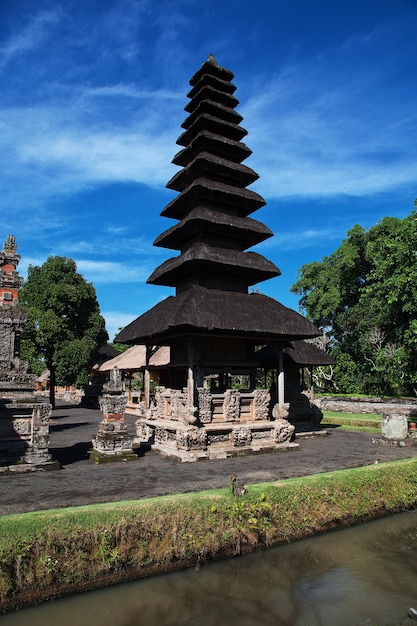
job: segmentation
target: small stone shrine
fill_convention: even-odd
[[[147,349],[144,396],[137,428],[138,438],[150,441],[154,449],[184,461],[192,461],[202,458],[216,459],[231,455],[297,447],[291,440],[295,428],[288,420],[288,405],[285,401],[282,359],[278,378],[278,403],[272,402],[269,390],[256,388],[257,362],[255,351],[271,343],[280,354],[289,341],[317,336],[321,332],[306,319],[271,298],[248,289],[260,282],[278,276],[281,271],[261,254],[246,250],[272,236],[270,228],[248,216],[266,204],[261,195],[245,188],[259,177],[254,171],[242,163],[252,152],[241,140],[248,133],[239,125],[243,118],[235,109],[239,101],[234,97],[233,73],[219,65],[212,54],[190,80],[189,101],[185,108],[189,115],[182,125],[184,131],[176,142],[184,148],[173,158],[173,163],[181,167],[166,186],[179,193],[164,209],[161,215],[178,221],[155,240],[154,245],[179,251],[179,255],[167,260],[154,270],[147,283],[174,287],[176,292],[139,317],[120,332],[115,342],[145,345]],[[165,373],[167,384],[157,387],[151,403],[148,364],[158,346],[170,346],[170,367]],[[233,376],[247,381],[245,388],[232,388]]]
[[[124,414],[127,401],[127,397],[122,379],[120,370],[115,366],[110,373],[110,378],[108,382],[103,384],[103,394],[99,398],[99,402],[100,408],[103,414],[103,419],[100,423],[98,432],[92,439],[93,448],[90,452],[90,459],[99,464],[108,462],[137,460],[137,456],[132,449],[133,441],[133,436],[128,433],[124,418]]]
[[[21,360],[19,355],[21,334],[27,317],[18,302],[18,291],[23,282],[16,269],[20,259],[17,250],[14,236],[8,235],[0,253],[0,473],[60,469],[59,463],[53,460],[48,448],[49,444],[49,418],[51,414],[51,405],[39,403],[34,393],[35,383],[35,376],[27,373],[27,363]]]

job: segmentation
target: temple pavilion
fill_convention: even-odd
[[[217,458],[244,451],[258,451],[290,446],[294,427],[285,419],[288,415],[284,394],[283,350],[292,341],[318,336],[321,332],[304,317],[254,289],[256,284],[280,275],[280,270],[262,255],[248,249],[272,236],[270,229],[250,216],[265,204],[265,199],[247,187],[259,176],[243,163],[252,152],[242,141],[247,132],[240,124],[243,118],[235,109],[239,103],[235,96],[234,73],[220,66],[211,54],[190,80],[189,103],[184,107],[188,115],[182,125],[184,131],[176,141],[183,148],[174,156],[173,163],[181,168],[166,185],[179,194],[163,209],[161,215],[178,221],[156,238],[154,245],[173,250],[179,253],[158,266],[149,278],[147,283],[174,287],[175,295],[167,298],[129,324],[116,337],[117,342],[146,345],[147,363],[158,346],[170,346],[170,366],[165,375],[165,385],[157,387],[154,401],[150,403],[149,374],[145,369],[145,398],[138,428],[144,439],[150,439],[157,450],[184,460],[203,458]],[[272,402],[269,390],[256,388],[257,351],[270,345],[279,356],[278,402]],[[245,390],[230,387],[235,376],[247,381]]]

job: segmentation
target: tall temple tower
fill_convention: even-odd
[[[17,267],[21,258],[17,253],[17,247],[14,235],[8,235],[0,253],[0,369],[6,369],[10,368],[14,360],[19,357],[20,347],[20,337],[26,318],[25,314],[18,305],[18,293],[19,289],[23,283],[23,278],[18,275]]]
[[[19,305],[18,292],[23,282],[16,269],[20,260],[14,235],[8,235],[0,253],[0,474],[26,471],[59,469],[60,465],[52,459],[48,449],[49,443],[49,419],[51,412],[51,405],[39,403],[34,393],[35,375],[27,373],[27,363],[20,359],[20,340],[27,317],[25,312]]]
[[[259,293],[250,293],[250,288],[261,282],[279,275],[280,271],[274,264],[261,255],[248,249],[272,236],[272,232],[264,225],[250,216],[266,203],[262,197],[248,188],[259,176],[242,162],[252,153],[242,140],[248,132],[239,125],[243,118],[235,110],[239,101],[234,97],[233,73],[219,65],[211,55],[190,80],[189,101],[185,108],[188,115],[182,125],[184,131],[176,142],[184,148],[174,156],[173,163],[181,167],[166,186],[180,193],[164,209],[160,215],[179,221],[155,239],[154,245],[179,251],[177,255],[156,268],[147,283],[175,287],[175,295],[161,302],[123,329],[115,341],[146,344],[150,356],[155,346],[170,345],[171,351],[170,386],[187,394],[181,401],[187,409],[183,411],[183,420],[197,429],[204,424],[206,447],[212,450],[223,437],[217,432],[210,441],[213,420],[226,423],[246,421],[270,420],[271,416],[266,407],[255,419],[256,407],[263,402],[254,387],[257,362],[254,354],[258,347],[273,343],[280,353],[290,340],[309,338],[322,333],[306,319],[273,299]],[[225,377],[232,373],[249,375],[251,382],[250,408],[243,408],[242,398],[222,386],[208,398],[205,384],[209,376]],[[160,448],[168,447],[175,436],[164,431]],[[229,442],[233,428],[225,427],[223,434]],[[275,435],[270,432],[263,443],[268,446]],[[235,403],[236,411],[231,413],[230,402]],[[279,404],[284,403],[282,386]],[[252,442],[254,438],[251,430],[247,440]],[[257,446],[264,436],[257,434]]]
[[[253,170],[240,163],[252,153],[240,140],[248,133],[238,125],[243,119],[233,108],[239,103],[233,95],[236,87],[230,82],[234,75],[229,71],[218,66],[213,57],[189,81],[193,88],[188,95],[192,100],[184,109],[191,114],[182,125],[185,131],[176,142],[185,147],[173,158],[173,163],[184,167],[168,182],[167,187],[181,193],[162,211],[162,216],[177,219],[180,223],[165,232],[156,239],[154,245],[179,250],[180,256],[166,262],[154,271],[148,282],[175,287],[177,295],[197,285],[205,288],[247,294],[249,286],[280,274],[280,269],[257,253],[245,251],[250,247],[272,236],[272,232],[267,227],[247,216],[266,204],[264,199],[256,193],[245,188],[259,177]]]
[[[21,257],[17,253],[17,248],[15,238],[13,235],[8,235],[0,253],[0,306],[4,304],[9,305],[13,305],[17,304],[18,298],[18,291],[23,282],[23,278],[19,276],[16,269]]]

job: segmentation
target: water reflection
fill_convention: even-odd
[[[92,626],[224,626],[307,626],[388,625],[414,623],[405,617],[409,606],[417,607],[417,512],[399,515],[231,560],[204,565],[198,573],[191,569],[75,596],[1,617],[1,626],[72,626],[77,623]]]

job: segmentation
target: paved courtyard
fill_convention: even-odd
[[[214,461],[204,460],[193,463],[184,463],[164,457],[148,449],[138,449],[138,461],[97,465],[88,459],[92,435],[97,432],[98,424],[102,417],[100,410],[88,409],[60,402],[52,414],[50,430],[51,440],[50,451],[62,465],[62,469],[58,471],[0,475],[0,515],[52,508],[142,498],[176,493],[197,491],[229,486],[229,474],[237,474],[244,484],[275,480],[373,464],[376,460],[380,462],[417,457],[417,447],[405,447],[377,446],[372,443],[372,434],[343,431],[336,427],[328,430],[328,435],[298,440],[301,445],[298,450],[246,456]],[[128,429],[133,435],[135,418],[127,416]]]

